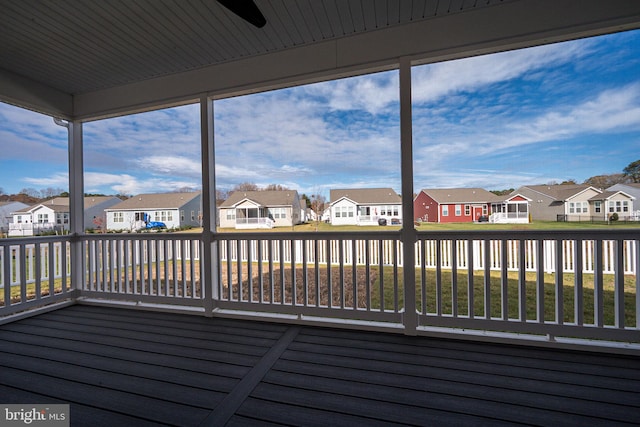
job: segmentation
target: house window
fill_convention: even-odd
[[[123,223],[124,221],[124,216],[123,212],[114,212],[114,216],[113,221],[115,223]]]
[[[465,212],[465,216],[470,216],[471,214],[471,209],[470,205],[464,205]]]
[[[442,210],[442,215],[444,216],[448,216],[448,205],[443,205]]]
[[[393,214],[394,216],[398,216],[399,214],[399,207],[397,206],[393,206]]]
[[[629,201],[624,201],[623,200],[622,205],[623,212],[627,212],[629,211],[628,202]]]
[[[461,216],[461,209],[462,209],[461,205],[456,204],[455,207],[455,216]]]
[[[180,220],[181,222],[185,221],[185,215],[184,210],[180,210]]]
[[[601,213],[601,201],[595,201],[594,204],[594,212],[597,213]]]
[[[173,221],[173,211],[166,211],[166,221],[171,222]]]
[[[348,217],[352,218],[354,215],[354,207],[352,206],[348,206],[347,208],[346,206]]]
[[[235,209],[227,209],[226,212],[226,219],[229,220],[235,220],[236,216],[235,213]],[[192,213],[193,215],[193,210]]]
[[[144,212],[136,212],[135,215],[135,221],[145,221],[145,216]]]
[[[44,223],[48,223],[48,214],[38,214],[38,215],[37,219],[38,223],[42,224]]]
[[[575,204],[574,202],[570,202],[569,205],[569,213],[571,214],[575,213]]]
[[[195,213],[192,209],[191,214],[191,221],[194,221],[195,219]],[[235,219],[235,210],[231,211],[233,212],[233,218],[231,219]],[[229,210],[227,213],[227,217],[229,214]]]
[[[488,207],[487,205],[483,205],[482,209],[483,215],[487,215],[488,213]]]

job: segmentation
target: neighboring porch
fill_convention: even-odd
[[[251,207],[253,208],[244,207],[244,208],[235,208],[235,229],[269,229],[274,227],[275,221],[269,217],[269,209],[265,207]]]
[[[529,205],[532,200],[520,195],[516,195],[505,200],[505,201],[498,203],[493,203],[491,206],[492,213],[489,217],[489,222],[494,223],[529,223],[530,221]]]
[[[640,359],[628,356],[425,337],[196,316],[84,305],[76,305],[0,326],[1,401],[6,404],[31,402],[71,404],[71,425],[113,426],[118,425],[299,425],[303,426],[452,425],[591,425],[638,425],[640,421]]]

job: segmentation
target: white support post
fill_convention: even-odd
[[[401,169],[402,211],[403,225],[401,233],[401,240],[403,244],[403,262],[404,300],[404,310],[403,321],[406,335],[415,335],[418,324],[418,316],[416,310],[415,252],[415,243],[417,239],[417,234],[414,227],[413,192],[413,158],[412,135],[411,62],[408,58],[401,58],[400,62],[399,77],[400,105]]]
[[[203,252],[201,259],[201,283],[204,299],[205,316],[212,316],[215,303],[218,299],[217,248],[213,236],[216,231],[216,217],[215,164],[213,120],[213,101],[204,94],[200,99],[201,147],[202,169],[202,206],[203,230],[202,234]]]
[[[84,232],[84,191],[83,168],[83,138],[82,123],[71,121],[67,123],[69,143],[69,190],[71,249],[71,281],[73,289],[79,291],[83,288],[84,274],[84,243],[81,237]]]

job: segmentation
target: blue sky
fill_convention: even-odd
[[[417,67],[413,68],[414,188],[481,187],[492,190],[575,179],[579,183],[594,175],[618,173],[631,162],[640,159],[640,30]],[[391,187],[400,191],[400,167],[398,71],[392,71],[216,101],[214,105],[217,183],[224,190],[242,181],[260,185],[281,184],[307,194],[328,192],[331,188],[364,187]],[[197,104],[95,122],[85,123],[85,188],[87,192],[134,194],[200,187],[199,117]],[[0,188],[10,194],[25,188],[67,188],[66,130],[53,124],[52,118],[0,103]]]

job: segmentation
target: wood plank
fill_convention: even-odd
[[[133,362],[159,366],[169,366],[175,368],[233,378],[242,378],[249,370],[251,366],[221,363],[215,360],[188,358],[177,355],[168,355],[115,347],[100,344],[86,343],[81,341],[58,339],[52,337],[0,330],[0,339],[4,342],[21,343],[40,347],[43,352],[51,351],[51,349],[59,349],[77,353],[91,360],[95,357],[101,356],[124,362]]]
[[[157,423],[115,412],[75,403],[69,405],[71,415],[70,420],[72,426],[82,426],[103,427],[123,426],[150,427],[157,426]],[[33,393],[19,389],[10,387],[0,384],[0,399],[3,403],[8,404],[40,403],[47,404],[68,404],[68,402]]]
[[[90,354],[48,347],[43,348],[41,345],[27,344],[2,340],[0,344],[0,353],[10,353],[16,355],[38,358],[43,361],[51,361],[84,367],[99,369],[103,371],[164,381],[176,384],[222,392],[229,392],[237,383],[239,379],[223,375],[216,375],[200,370],[182,369],[166,365],[137,361],[118,359],[97,354]]]
[[[2,383],[7,386],[21,389],[71,403],[79,403],[160,423],[197,425],[206,415],[209,411],[205,409],[173,403],[97,386],[85,384],[31,372],[27,375],[25,371],[4,366],[2,370]]]
[[[245,366],[252,366],[259,360],[259,356],[254,356],[228,352],[223,348],[205,351],[199,348],[193,348],[146,341],[140,341],[134,338],[123,338],[115,336],[106,336],[99,328],[91,332],[82,332],[53,329],[35,325],[30,325],[25,322],[7,325],[6,329],[17,332],[52,338],[72,340],[95,344],[100,344],[112,347],[118,347],[124,349],[130,349],[163,355],[168,355],[220,362]]]

